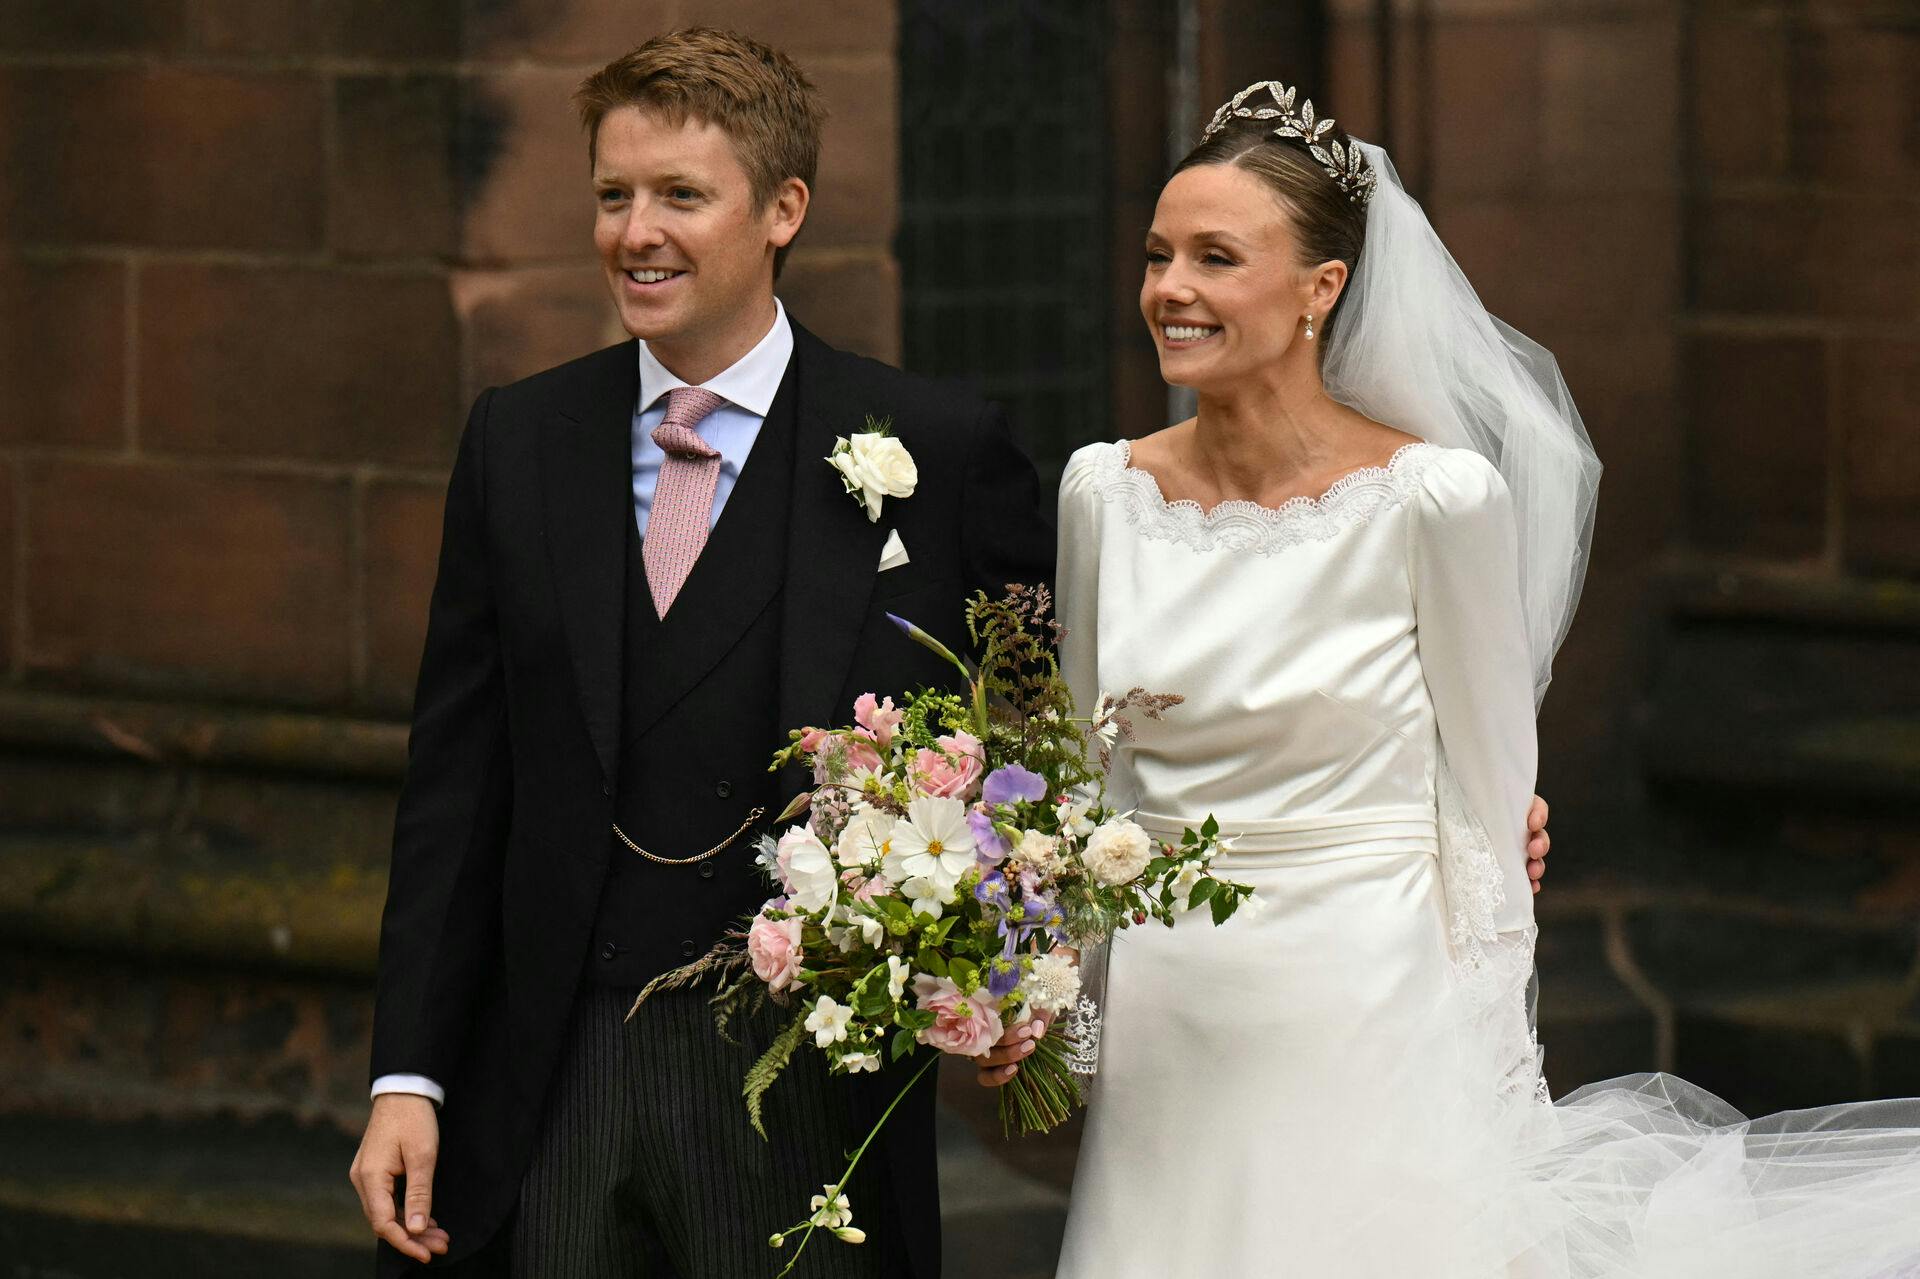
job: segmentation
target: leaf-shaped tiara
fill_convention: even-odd
[[[1296,90],[1273,80],[1248,85],[1218,109],[1203,133],[1202,142],[1209,141],[1235,118],[1277,122],[1271,131],[1274,136],[1300,142],[1351,200],[1365,206],[1371,198],[1378,177],[1365,160],[1358,143],[1342,144],[1338,139],[1321,140],[1334,126],[1334,118],[1317,119],[1311,99],[1304,101],[1296,111]],[[1247,100],[1263,89],[1270,94],[1273,106],[1246,106]]]

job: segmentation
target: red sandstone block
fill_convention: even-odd
[[[1920,404],[1920,341],[1860,338],[1842,343],[1841,426],[1846,433],[1848,456],[1846,532],[1848,560],[1868,570],[1910,573],[1920,569]]]
[[[493,0],[485,4],[466,3],[465,42],[468,56],[478,59],[509,61],[526,59],[578,65],[584,71],[615,59],[655,35],[680,26],[707,22],[703,12],[682,13],[678,0],[532,0]]]
[[[340,703],[349,691],[348,495],[345,482],[286,475],[234,475],[159,465],[44,463],[29,469],[24,521],[26,629],[21,637],[26,668],[62,677],[197,695],[242,695],[296,703]]]
[[[1521,191],[1535,186],[1539,179],[1542,30],[1537,22],[1475,21],[1435,24],[1431,38],[1433,82],[1427,117],[1414,127],[1432,143],[1431,186],[1438,192]]]
[[[454,143],[458,90],[451,75],[342,76],[332,85],[335,145],[328,200],[329,244],[339,253],[349,256],[451,255],[457,243],[458,223]]]
[[[472,78],[463,84],[459,129],[469,171],[464,180],[462,199],[467,212],[461,232],[462,255],[469,263],[490,265],[537,260],[591,260],[594,208],[587,140],[569,98],[581,76],[572,70],[516,69]]]
[[[1674,189],[1678,180],[1674,159],[1679,133],[1679,29],[1672,15],[1636,19],[1555,24],[1547,29],[1543,41],[1542,145],[1546,176],[1555,186],[1580,190],[1626,191]]]
[[[1693,79],[1690,88],[1695,124],[1694,143],[1702,172],[1715,177],[1742,178],[1767,177],[1783,174],[1788,158],[1788,40],[1780,23],[1768,20],[1711,18],[1698,21],[1692,36]]]
[[[1909,320],[1920,306],[1920,221],[1912,201],[1894,196],[1781,192],[1746,195],[1710,195],[1695,205],[1691,260],[1693,297],[1701,310],[1735,313]]]
[[[14,614],[15,554],[19,536],[15,497],[17,469],[14,463],[0,461],[0,670],[11,670],[15,654]]]
[[[896,67],[892,58],[877,58],[856,64],[821,66],[812,75],[830,114],[823,136],[818,178],[801,243],[814,246],[883,245],[890,241],[898,218],[898,116]],[[1101,127],[1096,120],[1086,127]]]
[[[1820,553],[1825,544],[1828,455],[1828,384],[1824,343],[1816,337],[1755,337],[1727,334],[1699,334],[1686,343],[1680,381],[1687,396],[1693,443],[1691,522],[1692,542],[1701,548],[1747,555],[1806,557]]]
[[[897,36],[897,3],[893,0],[839,0],[830,6],[793,4],[788,0],[682,0],[678,17],[679,24],[699,24],[735,30],[784,50],[812,75],[817,69],[809,60],[824,55],[880,54],[892,60]]]
[[[151,264],[142,280],[140,422],[143,445],[160,452],[439,466],[450,458],[459,425],[457,332],[446,282],[439,274],[241,266]]]
[[[457,273],[452,280],[453,301],[462,329],[467,377],[461,400],[468,404],[482,387],[504,384],[625,339],[598,264],[575,266]]]
[[[1668,196],[1618,196],[1437,200],[1431,212],[1440,234],[1490,310],[1526,332],[1548,325],[1610,331],[1644,324],[1670,313],[1678,298],[1677,202]]]
[[[1326,58],[1328,78],[1327,97],[1334,106],[1338,125],[1352,134],[1370,140],[1378,140],[1383,136],[1380,109],[1378,33],[1370,21],[1350,17],[1334,20],[1329,27]]]
[[[0,443],[112,448],[123,440],[126,327],[126,268],[120,262],[15,260],[0,260]]]
[[[900,287],[898,268],[890,255],[882,251],[815,253],[800,248],[787,263],[777,291],[793,316],[829,344],[890,363],[898,363],[900,347],[899,321]]]
[[[318,77],[295,71],[258,74],[164,68],[114,69],[12,69],[0,71],[0,152],[11,157],[0,201],[0,224],[20,243],[95,243],[294,251],[318,246],[323,228],[322,87]]]
[[[1920,28],[1887,22],[1869,26],[1857,16],[1850,21],[1797,29],[1788,37],[1805,51],[1793,64],[1799,73],[1788,99],[1791,114],[1792,152],[1800,168],[1840,187],[1856,189],[1863,184],[1884,185],[1911,195],[1920,190],[1920,149],[1915,146],[1916,95],[1920,90]]]
[[[351,57],[367,57],[400,60],[448,60],[460,57],[467,5],[456,0],[398,3],[393,0],[328,0],[322,12],[325,46],[330,52]]]
[[[404,714],[410,706],[424,639],[429,600],[435,577],[444,499],[444,485],[373,484],[365,494],[363,543],[367,618],[366,639],[367,702],[379,710]]]
[[[54,54],[147,52],[165,49],[177,44],[186,28],[189,0],[146,0],[130,5],[123,0],[0,0],[0,52]]]

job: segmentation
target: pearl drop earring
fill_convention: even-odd
[[[1306,326],[1304,335],[1308,340],[1312,340],[1316,334],[1313,325],[1313,316],[1309,312],[1305,317]]]

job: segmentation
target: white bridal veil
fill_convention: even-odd
[[[1331,398],[1438,445],[1476,450],[1499,468],[1513,497],[1519,540],[1521,591],[1538,705],[1550,679],[1551,661],[1570,624],[1585,573],[1601,467],[1556,362],[1549,351],[1489,314],[1379,146],[1355,141],[1378,177],[1368,208],[1364,249],[1327,340],[1323,377]]]

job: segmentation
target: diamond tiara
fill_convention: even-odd
[[[1357,142],[1346,145],[1333,138],[1323,144],[1320,139],[1334,127],[1334,118],[1317,119],[1310,99],[1295,107],[1297,90],[1275,81],[1260,81],[1246,87],[1218,109],[1202,135],[1202,143],[1210,140],[1234,118],[1276,122],[1271,135],[1300,142],[1351,200],[1365,207],[1373,193],[1377,176],[1367,163]],[[1272,106],[1247,106],[1247,99],[1265,89],[1272,99]]]

